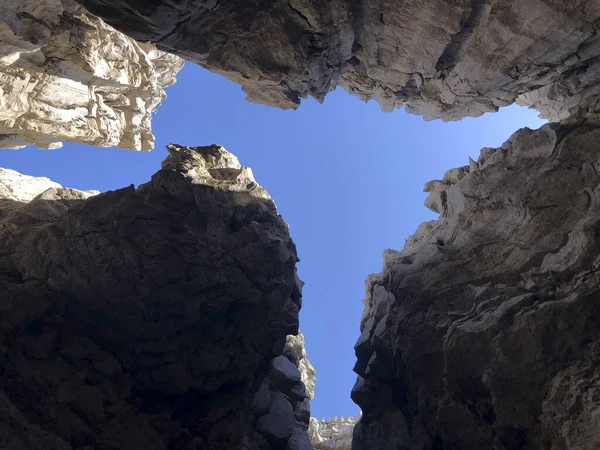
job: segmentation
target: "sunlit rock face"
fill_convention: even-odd
[[[600,255],[598,244],[600,229],[600,157],[598,151],[600,128],[592,124],[548,124],[537,130],[523,129],[515,133],[500,149],[484,148],[477,162],[447,172],[443,178],[426,184],[427,206],[441,215],[437,221],[422,224],[401,252],[385,251],[383,271],[367,278],[366,306],[356,347],[358,379],[351,395],[365,414],[354,431],[353,450],[450,449],[591,449],[600,447],[600,432],[597,426],[600,404],[598,395],[600,352]]]
[[[192,148],[170,145],[168,158],[148,183],[99,194],[64,188],[46,178],[27,177],[10,170],[0,170],[0,415],[0,448],[31,450],[115,449],[142,450],[227,450],[245,448],[269,450],[308,450],[308,396],[299,369],[303,355],[297,344],[298,322],[302,284],[295,273],[296,251],[286,226],[266,191],[256,183],[249,168],[243,168],[235,157],[218,146]]]
[[[115,146],[126,149],[149,150],[153,147],[154,138],[151,132],[151,119],[153,111],[165,97],[164,88],[174,83],[176,74],[184,63],[176,56],[156,50],[155,46],[134,41],[88,13],[72,0],[2,0],[0,7],[0,148],[19,148],[31,144],[41,148],[57,148],[65,141],[101,146]]]
[[[310,422],[310,426],[308,431],[312,445],[315,450],[351,450],[353,432],[355,425],[361,418],[361,413],[356,417],[333,417],[328,420],[322,419],[320,421],[315,418],[311,418]]]
[[[507,0],[412,0],[393,2],[291,0],[234,0],[226,2],[201,0],[140,2],[131,0],[78,0],[92,12],[134,39],[155,42],[160,49],[178,54],[242,85],[250,100],[283,108],[295,108],[308,95],[320,100],[338,84],[363,100],[376,99],[386,111],[406,104],[408,111],[421,114],[427,119],[455,120],[467,116],[477,116],[514,102],[535,106],[546,117],[555,120],[598,108],[598,82],[600,75],[600,37],[597,33],[600,16],[600,0],[529,0],[516,2]]]

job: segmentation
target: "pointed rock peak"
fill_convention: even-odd
[[[252,196],[270,200],[270,195],[255,181],[251,168],[241,166],[237,157],[230,153],[222,146],[215,144],[209,146],[191,147],[174,144],[169,144],[167,148],[169,155],[162,163],[162,169],[175,171],[183,174],[187,177],[192,178],[194,184],[205,184],[220,190],[242,192],[249,192]]]

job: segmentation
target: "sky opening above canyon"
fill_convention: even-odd
[[[104,191],[146,182],[167,155],[165,147],[170,142],[192,146],[220,144],[238,157],[243,165],[251,167],[257,180],[271,194],[281,214],[288,223],[300,257],[299,275],[305,281],[301,328],[305,335],[308,357],[317,372],[316,395],[311,407],[313,416],[320,417],[356,415],[358,408],[349,398],[355,379],[353,346],[358,336],[366,275],[381,270],[383,249],[391,248],[399,250],[421,222],[434,219],[438,216],[423,206],[425,181],[441,178],[448,169],[468,164],[468,157],[477,158],[482,147],[499,147],[513,132],[522,127],[538,128],[544,123],[534,111],[518,106],[503,108],[499,112],[451,123],[429,122],[400,110],[384,114],[375,102],[364,103],[339,89],[329,94],[322,105],[311,99],[304,101],[297,111],[285,111],[246,102],[240,87],[189,62],[179,74],[177,84],[167,89],[168,97],[158,109],[153,121],[156,146],[152,152],[144,153],[67,144],[61,150],[43,151],[32,149],[0,152],[0,166],[35,176],[46,176],[66,187]]]

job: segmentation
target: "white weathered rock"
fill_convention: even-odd
[[[327,450],[331,449],[342,450],[350,450],[352,445],[352,436],[355,424],[360,420],[362,414],[360,413],[355,417],[341,417],[335,416],[327,421],[323,419],[319,422],[316,418],[311,418],[308,432],[312,444],[315,450]]]
[[[30,210],[37,209],[46,209],[45,214],[46,216],[52,202],[44,202],[44,200],[67,199],[85,199],[100,193],[94,190],[84,191],[68,188],[64,188],[59,184],[45,177],[36,177],[25,175],[10,169],[0,168],[0,217],[4,216],[12,210],[19,209],[29,204]]]
[[[156,50],[153,45],[139,43],[117,31],[70,0],[3,0],[0,6],[0,148],[19,148],[32,144],[40,148],[52,149],[60,147],[62,140],[99,146],[115,146],[126,149],[149,150],[153,148],[154,137],[151,132],[151,118],[153,111],[166,96],[163,88],[174,83],[176,74],[184,63],[179,57]]]
[[[306,394],[308,399],[311,400],[314,398],[314,392],[316,380],[315,374],[315,370],[307,358],[307,354],[304,345],[304,336],[300,331],[297,335],[288,335],[284,352],[287,356],[296,361],[301,375],[301,380],[306,388]]]
[[[61,185],[45,177],[34,177],[25,175],[10,169],[0,168],[0,199],[5,200],[10,200],[18,202],[29,202],[38,195],[50,188],[60,188]]]
[[[167,160],[149,182],[90,197],[91,193],[65,188],[45,178],[28,177],[9,170],[0,170],[0,346],[5,354],[0,360],[0,449],[44,449],[107,448],[137,450],[197,449],[210,450],[238,449],[255,437],[253,449],[282,449],[292,435],[299,446],[306,428],[295,431],[294,404],[307,404],[282,392],[270,392],[271,385],[257,392],[266,375],[264,369],[283,349],[290,320],[286,306],[292,297],[299,303],[295,249],[287,228],[267,194],[236,159],[219,146],[190,148],[170,145]],[[293,367],[295,384],[301,384],[298,369],[284,357],[280,357]],[[149,394],[142,402],[137,386]],[[267,436],[257,435],[257,421]],[[261,445],[272,438],[278,445]]]

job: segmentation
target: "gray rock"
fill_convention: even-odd
[[[294,401],[303,401],[307,396],[305,385],[301,382],[297,382],[291,389],[289,393],[290,398]]]
[[[264,415],[258,419],[257,426],[257,430],[276,442],[279,441],[286,441],[292,434],[294,422],[294,418],[292,405],[286,396],[279,392],[272,393],[272,400],[268,414]]]
[[[367,332],[386,310],[384,321],[356,347],[358,380],[351,395],[365,413],[354,432],[353,449],[458,448],[462,450],[537,448],[597,448],[600,434],[593,424],[598,413],[597,386],[600,381],[597,369],[600,322],[600,305],[597,300],[600,278],[596,237],[600,214],[600,199],[597,143],[600,139],[600,126],[588,123],[547,124],[538,130],[520,129],[499,149],[484,149],[478,161],[446,174],[443,179],[428,183],[426,204],[441,214],[438,220],[421,228],[400,253],[388,253],[382,272],[367,279],[366,311],[360,328]]]
[[[282,355],[275,358],[271,361],[271,368],[269,374],[269,378],[274,387],[283,392],[289,392],[297,383],[301,382],[301,375],[298,369],[289,359]]]
[[[309,423],[310,417],[310,400],[306,397],[303,401],[298,402],[294,410],[294,415],[296,422],[302,426],[305,430],[307,428]]]
[[[409,112],[421,114],[427,119],[455,120],[467,116],[477,116],[515,102],[534,106],[545,116],[555,120],[593,111],[598,114],[600,87],[600,49],[597,22],[600,18],[600,0],[561,1],[533,0],[518,1],[408,0],[401,2],[356,2],[304,0],[235,0],[224,2],[156,0],[150,4],[123,0],[78,0],[117,29],[137,40],[155,42],[160,49],[172,52],[241,84],[250,101],[286,108],[297,108],[301,98],[311,96],[320,101],[337,85],[363,100],[376,99],[385,111],[405,105]]]
[[[295,426],[293,428],[292,434],[288,442],[287,450],[313,450],[313,446],[305,429]]]
[[[290,437],[294,416],[291,404],[279,394],[274,405],[261,405],[268,393],[256,393],[266,375],[276,341],[286,341],[287,330],[282,325],[292,293],[297,287],[295,247],[270,197],[254,180],[250,170],[241,166],[235,157],[218,146],[190,148],[170,144],[168,157],[149,183],[100,194],[64,188],[52,182],[0,169],[0,292],[0,448],[64,450],[76,448],[119,448],[152,450],[183,449],[229,450],[240,447],[245,435],[252,435],[256,411],[269,411],[265,429],[277,436]],[[278,356],[294,369],[293,382],[300,382],[299,370],[284,356]]]
[[[271,402],[271,394],[268,382],[263,382],[253,398],[252,406],[252,410],[254,415],[258,416],[268,413]]]

